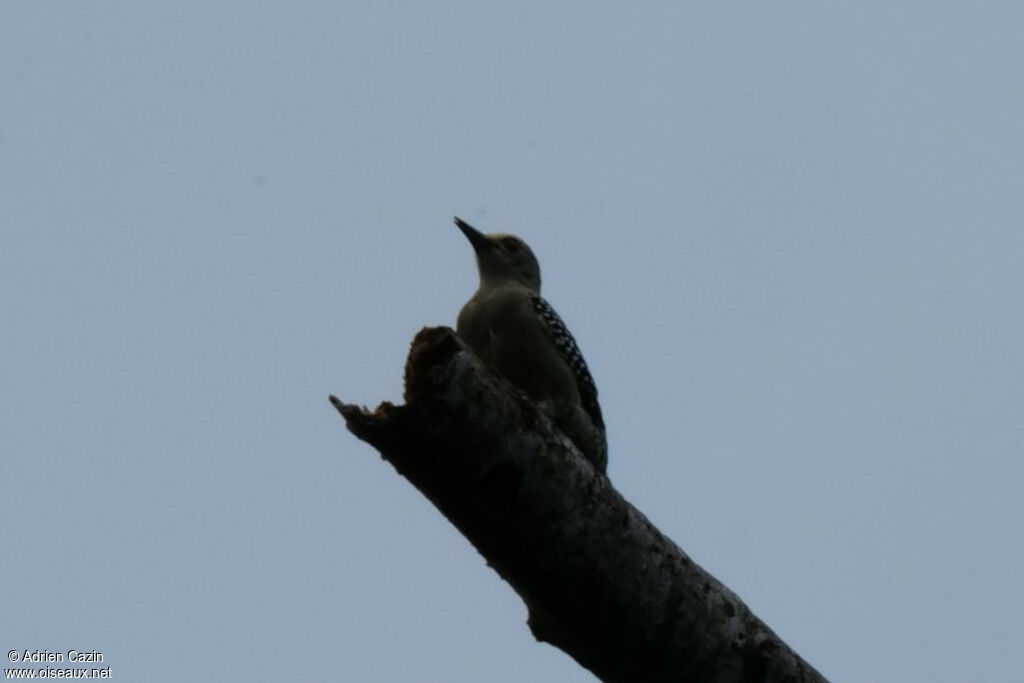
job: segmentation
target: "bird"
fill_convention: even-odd
[[[480,280],[478,289],[461,310],[457,319],[456,333],[485,365],[526,394],[576,446],[598,472],[604,474],[607,464],[607,438],[596,385],[576,341],[554,308],[540,295],[541,278],[538,260],[526,242],[512,234],[483,234],[456,216],[453,221],[469,241],[475,253]]]

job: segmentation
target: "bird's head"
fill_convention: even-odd
[[[456,216],[454,222],[471,243],[475,252],[482,284],[496,284],[502,282],[514,282],[522,285],[539,294],[541,283],[539,263],[529,246],[517,236],[506,234],[483,234]]]

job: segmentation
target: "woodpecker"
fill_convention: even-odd
[[[597,396],[597,388],[575,340],[557,313],[540,295],[541,279],[538,261],[529,246],[517,236],[504,234],[483,234],[456,216],[455,224],[469,240],[475,252],[480,278],[479,288],[461,310],[457,322],[457,334],[488,367],[500,374],[529,396],[601,473],[605,472],[607,461],[607,444],[603,419]]]

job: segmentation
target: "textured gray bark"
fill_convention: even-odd
[[[787,646],[728,589],[692,561],[616,491],[522,394],[484,368],[449,328],[427,328],[416,335],[406,368],[405,406],[383,404],[373,412],[330,398],[356,436],[371,444],[451,521],[525,601],[533,636],[560,648],[604,681],[820,682],[826,680]]]

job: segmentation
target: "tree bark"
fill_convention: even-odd
[[[529,611],[528,625],[536,638],[560,648],[603,681],[680,681],[728,683],[826,681],[823,677],[779,639],[735,594],[702,569],[630,504],[520,392],[484,367],[449,328],[424,328],[414,340],[406,367],[404,407],[383,403],[374,412],[330,398],[356,436],[372,445],[452,522],[523,599]]]

